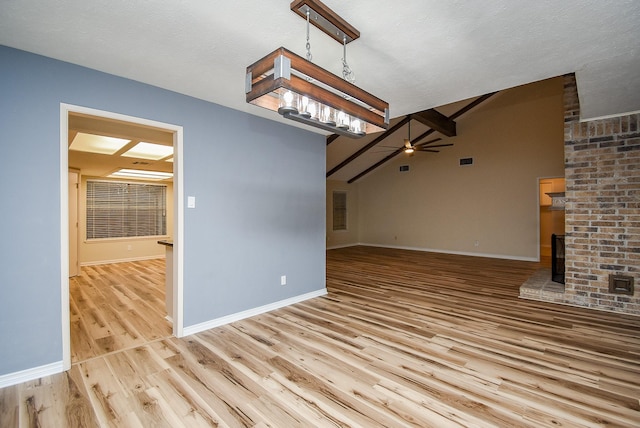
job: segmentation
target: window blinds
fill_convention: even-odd
[[[88,180],[87,185],[86,208],[86,229],[87,239],[115,238],[166,235],[166,186],[112,181],[98,181]]]

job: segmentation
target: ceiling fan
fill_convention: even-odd
[[[434,145],[432,144],[441,140],[441,138],[437,138],[420,144],[412,144],[411,139],[411,125],[409,120],[408,125],[408,137],[404,141],[404,147],[403,152],[407,154],[412,155],[416,152],[431,152],[436,153],[440,150],[433,150],[435,148],[450,146],[454,145],[451,143]],[[422,137],[420,137],[416,140],[418,140]]]

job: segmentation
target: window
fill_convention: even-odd
[[[347,230],[347,193],[340,191],[333,191],[333,231]]]
[[[87,184],[86,211],[86,234],[87,239],[157,236],[166,234],[166,186],[109,181],[97,181],[89,180]]]

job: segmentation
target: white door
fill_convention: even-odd
[[[79,272],[78,241],[78,211],[79,189],[79,172],[70,170],[69,173],[69,191],[68,195],[69,205],[69,277],[77,276]]]

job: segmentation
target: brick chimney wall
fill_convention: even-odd
[[[566,194],[565,228],[566,238],[566,267],[564,303],[600,309],[640,315],[640,113],[611,118],[584,122],[579,122],[579,103],[575,75],[564,75],[564,131]],[[609,278],[610,274],[634,278],[634,295],[609,293]]]

